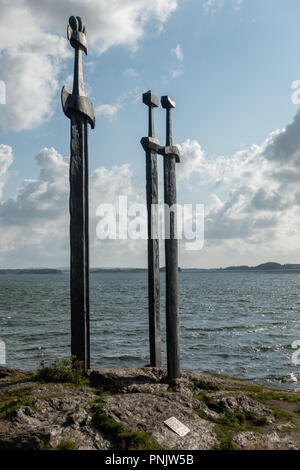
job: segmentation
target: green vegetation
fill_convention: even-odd
[[[111,392],[102,388],[95,390],[95,394],[100,397],[102,397],[111,396],[112,394]]]
[[[210,396],[205,394],[202,394],[196,397],[199,401],[200,401],[204,402],[207,406],[210,409],[218,413],[222,413],[224,410],[224,405],[220,403],[219,403]]]
[[[294,423],[293,422],[293,418],[292,414],[291,414],[286,411],[273,409],[273,414],[277,422],[280,421],[286,421]]]
[[[216,384],[202,380],[195,380],[194,383],[195,386],[202,390],[213,391],[220,391],[221,389],[221,387]]]
[[[64,441],[62,440],[59,444],[55,446],[51,446],[50,443],[45,443],[41,444],[39,450],[48,450],[63,451],[67,451],[76,450],[77,447],[76,446],[75,442],[71,441]]]
[[[243,385],[239,387],[229,388],[226,389],[230,390],[238,390],[242,392],[252,392],[259,393],[263,391],[264,389],[264,387],[260,385]]]
[[[199,401],[205,403],[208,408],[213,411],[221,414],[221,416],[215,417],[210,416],[202,410],[197,410],[197,414],[203,419],[215,424],[215,431],[219,442],[212,447],[212,450],[235,450],[236,447],[232,439],[233,434],[242,431],[250,431],[261,432],[261,427],[268,423],[267,418],[258,416],[254,413],[249,411],[245,412],[237,412],[239,411],[231,412],[224,409],[224,405],[218,402],[208,395],[203,394],[197,397]]]
[[[7,377],[9,375],[7,371],[0,368],[0,379]]]
[[[300,396],[298,395],[293,395],[286,393],[278,391],[279,392],[271,391],[264,391],[266,392],[257,393],[259,394],[255,395],[255,399],[263,403],[266,403],[267,401],[276,400],[280,400],[287,401],[287,402],[300,404]]]
[[[230,433],[226,428],[221,428],[220,426],[215,428],[217,438],[219,442],[215,444],[214,445],[211,449],[211,450],[220,451],[226,451],[237,450],[237,446],[233,443],[232,437]]]
[[[11,371],[6,369],[0,368],[0,379],[7,378],[8,378],[10,382],[25,381],[29,381],[33,379],[34,375],[32,372],[28,371],[29,372],[25,372]]]
[[[15,391],[14,394],[2,395],[0,397],[0,418],[5,419],[11,416],[16,410],[22,406],[27,406],[34,410],[38,412],[37,408],[36,408],[32,402],[28,397],[28,393],[32,390],[32,387],[28,387],[20,390]]]
[[[67,358],[59,361],[54,361],[51,366],[46,366],[44,362],[42,362],[35,378],[35,380],[42,382],[66,383],[78,385],[89,385],[89,380],[84,377],[84,373],[82,363],[75,358],[73,356],[71,359]]]
[[[115,440],[119,448],[123,450],[164,450],[161,446],[149,436],[145,433],[138,432],[130,430],[125,428],[123,424],[117,422],[103,413],[101,409],[93,415],[92,423],[96,428],[102,432]]]

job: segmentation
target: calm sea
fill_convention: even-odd
[[[180,288],[180,310],[181,364],[183,368],[221,373],[253,379],[258,382],[291,388],[300,387],[300,366],[292,363],[292,343],[300,338],[300,273],[295,273],[219,272],[194,273],[183,272],[179,274]],[[0,275],[0,339],[6,343],[7,357],[7,366],[28,369],[37,368],[43,359],[47,362],[70,355],[69,275],[65,273],[46,275]],[[96,273],[91,275],[91,367],[118,366],[144,366],[148,361],[147,277],[146,273]],[[162,319],[163,359],[165,364],[165,326],[163,273],[162,275]],[[289,378],[290,374],[298,379],[298,383],[282,382],[283,378]]]

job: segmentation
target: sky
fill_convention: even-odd
[[[145,156],[139,140],[147,134],[147,111],[141,100],[142,93],[150,89],[158,96],[168,95],[177,102],[173,114],[173,138],[181,153],[181,163],[177,165],[177,197],[180,204],[204,204],[204,246],[196,251],[187,251],[184,241],[179,243],[179,264],[183,267],[213,268],[234,265],[255,265],[265,262],[300,263],[299,241],[300,221],[300,91],[300,31],[299,27],[300,3],[296,0],[87,0],[0,0],[0,211],[0,268],[63,267],[69,264],[69,216],[68,212],[70,123],[61,110],[60,92],[63,85],[72,91],[73,51],[65,35],[69,16],[81,16],[86,25],[89,53],[84,58],[85,88],[96,112],[96,128],[89,131],[90,185],[90,254],[92,267],[147,267],[146,240],[99,240],[96,234],[98,205],[105,203],[117,204],[119,196],[127,196],[131,202],[143,202],[145,198]],[[162,145],[165,139],[165,114],[161,107],[155,110],[156,134]],[[160,199],[163,199],[162,162],[159,156]],[[161,242],[161,265],[165,261]],[[6,90],[4,103],[3,83]]]

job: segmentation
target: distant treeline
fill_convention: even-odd
[[[241,266],[232,266],[224,268],[214,269],[202,269],[196,268],[188,269],[184,269],[184,271],[240,271],[285,271],[300,270],[300,264],[286,264],[282,265],[278,263],[270,262],[266,262],[268,263],[261,264],[253,267],[245,265]]]
[[[245,265],[241,266],[232,266],[224,268],[215,268],[211,269],[197,268],[182,268],[178,267],[178,272],[214,272],[237,271],[291,271],[296,270],[300,271],[300,264],[286,264],[282,265],[278,263],[268,262],[254,267]],[[70,270],[64,269],[37,268],[39,269],[0,269],[0,274],[61,274]],[[91,268],[91,274],[96,273],[139,273],[146,272],[147,268]],[[165,273],[165,267],[161,267],[160,271]]]
[[[61,274],[62,272],[61,270],[55,269],[46,268],[44,269],[0,269],[0,274]]]

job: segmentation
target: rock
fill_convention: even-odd
[[[276,432],[273,432],[262,435],[258,433],[252,432],[241,432],[233,438],[234,443],[241,449],[248,450],[298,450],[294,442],[287,438],[280,438]]]
[[[272,411],[268,408],[262,404],[244,395],[235,395],[233,396],[226,396],[216,400],[217,402],[224,411],[236,412],[245,413],[252,413],[258,417],[262,417],[266,418],[269,423],[274,422]]]
[[[216,441],[216,437],[213,425],[202,419],[195,413],[191,402],[188,397],[171,393],[160,396],[149,395],[142,393],[132,399],[131,395],[122,395],[115,397],[108,397],[105,401],[104,412],[116,421],[121,421],[127,427],[136,431],[147,433],[165,449],[206,450],[210,449]],[[165,425],[164,421],[174,416],[191,430],[184,438],[179,436]]]
[[[91,390],[85,387],[81,387],[75,388],[60,384],[59,385],[49,384],[37,387],[30,395],[33,409],[28,406],[21,406],[8,418],[0,429],[0,450],[15,449],[38,449],[44,445],[48,444],[53,447],[57,446],[61,441],[70,441],[75,443],[78,450],[85,450],[110,449],[110,442],[101,436],[99,432],[89,427],[88,423],[91,419],[87,410],[89,402],[98,398]],[[50,395],[61,393],[62,397],[52,396]]]
[[[5,370],[0,381],[0,450],[55,448],[65,441],[80,450],[118,450],[129,447],[130,443],[114,434],[114,429],[123,429],[127,434],[144,433],[158,444],[145,440],[144,446],[155,444],[169,450],[207,450],[213,448],[264,449],[300,449],[300,438],[297,430],[300,426],[300,417],[297,412],[299,396],[292,392],[280,393],[239,380],[210,374],[183,370],[181,378],[168,382],[166,368],[145,367],[114,369],[108,368],[89,371],[90,386],[83,386],[36,382],[27,372]],[[183,437],[179,436],[163,423],[173,416],[191,430]],[[273,399],[263,404],[256,399],[261,391],[269,392]],[[269,406],[277,410],[276,422]],[[106,419],[112,426],[102,426]],[[294,423],[286,422],[292,418]],[[97,422],[97,416],[102,418]],[[124,427],[117,426],[116,422]]]

